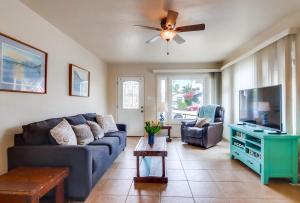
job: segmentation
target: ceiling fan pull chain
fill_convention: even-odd
[[[169,47],[168,40],[166,44],[167,51],[167,55],[169,55]]]

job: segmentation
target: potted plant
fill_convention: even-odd
[[[154,135],[160,131],[161,127],[160,123],[156,121],[146,121],[145,124],[144,130],[145,128],[145,130],[148,134],[148,143],[149,145],[153,145],[154,143]]]

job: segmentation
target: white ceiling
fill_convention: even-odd
[[[166,56],[166,43],[161,40],[159,40],[151,44],[145,44],[145,41],[155,35],[157,31],[143,30],[132,25],[139,24],[159,27],[159,18],[165,15],[163,11],[163,0],[20,0],[33,10],[88,49],[107,62],[182,63],[192,63],[219,62],[224,60],[236,49],[281,19],[291,14],[300,10],[300,0],[178,0],[168,1],[168,8],[179,12],[179,16],[177,22],[177,26],[201,23],[206,23],[206,30],[201,32],[181,33],[181,36],[186,39],[186,43],[180,45],[173,42],[170,45],[170,55]]]

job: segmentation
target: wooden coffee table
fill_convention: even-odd
[[[64,180],[69,174],[69,168],[61,168],[39,167],[20,167],[10,171],[4,175],[0,176],[0,202],[11,203],[38,203],[40,198],[50,191],[52,189],[56,187],[55,192],[56,197],[55,198],[55,203],[62,203],[65,201],[64,196]]]
[[[168,182],[168,178],[166,177],[166,173],[165,158],[167,155],[167,147],[166,138],[164,137],[155,137],[155,140],[153,145],[151,147],[148,143],[148,138],[146,137],[142,137],[136,147],[133,154],[136,156],[137,166],[136,164],[137,170],[137,176],[133,178],[135,182],[161,183],[166,183]],[[140,156],[144,158],[142,160],[140,164]]]

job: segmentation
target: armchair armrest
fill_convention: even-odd
[[[207,129],[207,136],[204,141],[206,144],[206,146],[207,148],[215,145],[222,140],[223,136],[222,134],[223,132],[223,124],[222,122],[218,122],[216,123],[210,123]]]
[[[90,149],[86,146],[72,146],[50,145],[42,145],[38,146],[17,146],[8,148],[7,154],[8,158],[8,166],[9,170],[21,166],[37,166],[60,167],[69,167],[70,171],[70,175],[67,180],[67,191],[69,196],[76,197],[87,197],[92,187],[92,153]],[[75,189],[74,184],[76,187]]]
[[[116,124],[119,131],[125,131],[126,132],[127,131],[127,127],[126,124]]]
[[[182,123],[182,126],[190,127],[194,127],[197,121],[195,120],[191,121],[184,121],[180,122]]]

